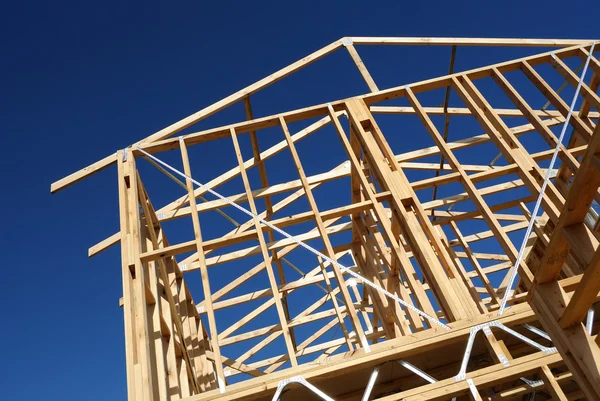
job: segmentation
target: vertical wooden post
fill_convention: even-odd
[[[137,173],[132,152],[129,148],[124,155],[123,151],[119,153],[120,158],[118,163],[119,183],[119,193],[123,274],[125,322],[128,387],[128,395],[131,400],[142,401],[159,400],[158,385],[153,369],[156,365],[155,357],[150,348],[150,322],[148,303],[155,302],[147,297],[151,293],[147,279],[147,271],[140,261],[141,245],[139,206],[137,187]]]

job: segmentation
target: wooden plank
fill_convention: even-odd
[[[135,302],[136,298],[134,294],[133,276],[130,267],[133,255],[130,256],[129,235],[129,229],[130,223],[128,209],[127,194],[129,182],[128,171],[125,163],[121,161],[118,165],[118,181],[119,203],[120,225],[121,248],[123,299],[125,350],[128,400],[135,400],[137,393],[141,392],[141,389],[135,387],[138,383],[135,377],[136,375],[134,368],[137,362],[137,344],[136,327],[134,323],[136,310]],[[123,160],[123,151],[118,151],[119,160]]]
[[[212,304],[212,295],[206,262],[204,255],[203,243],[202,236],[198,214],[193,212],[192,219],[195,239],[202,284],[205,300],[211,338],[212,351],[214,352],[217,378],[219,388],[221,392],[225,392],[225,385],[226,385],[221,356],[220,346],[218,342],[218,334],[214,312]],[[191,179],[192,175],[187,150],[185,143],[181,140],[180,147],[186,182],[190,204],[194,210],[196,206],[196,202],[194,194],[194,187]]]
[[[566,396],[560,387],[549,367],[545,365],[541,367],[540,372],[544,382],[546,384],[546,388],[549,392],[551,396],[553,401],[566,401],[568,400]]]
[[[600,399],[600,349],[587,332],[584,325],[580,323],[568,329],[563,329],[559,326],[558,321],[568,301],[567,296],[556,280],[548,283],[536,285],[530,296],[530,302],[545,330],[550,336],[554,345],[560,352],[562,358],[585,395],[589,399]]]
[[[596,247],[591,261],[586,269],[582,279],[562,315],[559,322],[560,326],[564,329],[571,327],[579,323],[584,321],[589,310],[595,302],[600,289],[600,248]]]
[[[371,92],[375,92],[379,90],[368,70],[364,64],[358,53],[352,43],[347,43],[347,41],[342,41],[342,42],[346,48],[352,59],[359,71],[363,79]]]
[[[430,115],[440,115],[461,116],[473,116],[472,112],[467,107],[448,107],[446,111],[444,107],[439,107],[423,106],[426,113]],[[407,106],[383,106],[371,105],[369,108],[372,114],[391,114],[408,115],[415,114],[414,108]],[[498,115],[504,117],[523,117],[524,115],[521,110],[517,109],[499,108],[495,108]],[[533,110],[534,114],[539,118],[562,117],[562,114],[556,110]],[[592,112],[588,114],[590,118],[598,118],[598,112]]]
[[[255,131],[250,132],[250,138],[254,161],[258,164],[259,175],[262,187],[265,188],[269,187],[269,184],[266,167],[264,162],[261,158],[261,154],[257,136]],[[282,262],[278,256],[276,250],[272,250],[272,257],[276,266],[280,281],[283,285],[286,283]],[[244,107],[247,120],[252,120],[254,117],[249,95],[244,98]],[[273,213],[273,206],[271,197],[267,196],[265,199],[265,207],[267,214],[265,220],[270,220]],[[286,319],[290,319],[289,309],[285,292],[280,296]],[[275,241],[274,233],[270,229],[267,234],[270,243]],[[290,331],[290,337],[293,345],[296,346],[295,334],[292,328]],[[245,169],[243,161],[240,167],[240,172]]]
[[[413,107],[418,111],[418,115],[435,142],[454,169],[461,174],[461,180],[464,187],[479,210],[501,246],[513,263],[516,262],[518,253],[511,241],[502,228],[489,207],[475,187],[458,161],[451,150],[448,149],[439,132],[431,120],[423,110],[415,95],[409,89],[406,96]],[[519,267],[521,274],[525,276],[530,275],[528,267],[522,262]]]
[[[282,304],[281,293],[279,292],[275,275],[271,262],[272,259],[268,252],[262,229],[261,224],[257,217],[258,213],[254,200],[251,194],[251,189],[250,185],[244,164],[239,144],[236,135],[235,130],[231,129],[231,135],[232,141],[240,168],[241,175],[243,183],[248,199],[248,204],[253,215],[254,224],[266,269],[268,276],[271,289],[274,299],[288,353],[293,367],[298,365],[295,355],[295,349],[288,326],[286,313]]]
[[[162,208],[157,212],[160,217],[159,221],[166,221],[172,218],[182,217],[189,214],[191,210],[189,207],[181,207],[187,200],[187,195]],[[253,195],[257,198],[268,195],[273,195],[292,188],[301,187],[299,179],[281,184],[273,185],[268,188],[253,191]],[[317,184],[328,180],[347,176],[348,172],[343,164],[328,172],[308,177],[309,182]],[[437,145],[416,151],[403,153],[395,157],[401,163],[423,157],[440,154]],[[459,149],[489,142],[490,140],[488,134],[484,134],[448,143],[450,149]],[[119,242],[119,232],[108,238],[91,247],[88,252],[88,256],[91,257]],[[447,180],[453,180],[454,176],[449,174],[438,179],[430,179],[412,183],[411,184],[415,190],[427,188],[431,185],[440,185]],[[514,167],[516,171],[516,165],[512,165],[484,171],[480,174],[472,174],[471,179],[477,183],[480,179],[493,178],[496,173],[500,174],[504,168],[507,173]],[[204,185],[214,188],[230,179],[239,173],[239,168],[235,167],[226,173]],[[198,211],[210,210],[226,204],[220,200],[215,200],[196,205]],[[530,124],[510,128],[516,136],[532,131],[534,127]],[[544,120],[543,124],[550,127],[559,124],[564,121],[563,116]],[[534,160],[539,161],[549,159],[552,155],[550,151],[533,154]],[[278,144],[261,153],[261,160],[273,154],[275,149],[284,149]],[[228,197],[232,200],[241,201],[246,199],[244,193]],[[251,159],[245,162],[247,169],[257,164]],[[572,154],[577,155],[573,152],[585,151],[585,147],[570,150]],[[198,188],[194,191],[199,196],[206,191]],[[328,122],[330,117],[324,117]],[[297,134],[292,137],[296,138]]]
[[[449,321],[459,320],[465,313],[452,288],[446,273],[429,241],[434,242],[435,238],[426,235],[413,211],[407,211],[405,203],[416,208],[419,203],[415,194],[410,192],[410,186],[401,171],[395,164],[391,166],[387,162],[394,160],[389,148],[384,155],[371,130],[363,129],[363,122],[375,131],[374,124],[364,103],[347,102],[349,118],[360,142],[365,156],[381,187],[385,190],[392,192],[393,203],[390,204],[394,212],[394,218],[399,221],[422,270],[436,297]],[[441,247],[437,247],[436,251],[441,251]]]
[[[243,382],[228,386],[228,392],[223,395],[215,392],[211,392],[191,397],[188,401],[207,401],[219,398],[223,401],[260,395],[267,397],[274,392],[280,380],[296,375],[301,375],[308,381],[312,383],[324,377],[333,378],[376,366],[386,361],[410,358],[426,347],[431,351],[441,349],[448,344],[457,341],[466,341],[472,327],[490,320],[497,320],[509,327],[519,324],[529,322],[536,318],[527,304],[520,304],[511,308],[498,319],[497,314],[480,316],[473,319],[449,324],[455,329],[450,331],[434,328],[420,332],[408,337],[402,337],[372,346],[372,352],[366,353],[361,350],[355,351],[351,354],[343,354],[334,356],[318,365],[302,365],[294,369],[272,374],[257,382]],[[552,357],[559,359],[561,358],[555,353]]]
[[[311,209],[314,214],[314,219],[326,250],[325,255],[335,261],[335,253],[332,245],[329,239],[329,235],[324,225],[305,173],[286,123],[284,119],[280,117],[280,125],[282,129],[295,165],[304,188],[305,195]],[[368,344],[361,324],[356,312],[340,268],[334,263],[332,267],[342,294],[342,297],[348,309],[350,319],[357,334],[361,342],[363,348],[368,348]]]
[[[573,225],[582,223],[591,205],[600,184],[600,176],[594,162],[595,155],[600,149],[600,123],[596,128],[586,151],[580,163],[580,167],[571,184],[563,211],[550,238],[550,242],[540,264],[540,267],[536,273],[536,281],[540,283],[546,283],[553,280],[558,276],[569,253],[570,246],[563,232],[563,228]]]
[[[162,129],[140,141],[136,142],[132,147],[142,144],[151,143],[168,137],[229,106],[257,91],[279,80],[337,50],[341,45],[341,39],[330,44],[262,79],[185,118]],[[65,188],[109,166],[117,160],[114,153],[91,165],[57,181],[51,185],[51,194]]]
[[[384,238],[389,244],[394,257],[398,264],[398,268],[406,278],[408,285],[416,299],[417,306],[423,311],[431,316],[436,315],[432,305],[423,289],[421,284],[415,277],[416,275],[414,269],[403,248],[391,231],[391,223],[382,205],[375,200],[375,195],[370,186],[359,161],[337,117],[334,117],[334,113],[333,108],[329,107],[329,112],[339,137],[349,158],[354,171],[357,175],[359,184],[368,200],[372,202],[377,219],[382,226],[382,234]],[[408,313],[412,323],[415,328],[420,328],[422,325],[418,316]],[[396,294],[402,297],[403,294]],[[391,263],[390,266],[396,266]],[[408,298],[404,301],[408,302]]]
[[[536,114],[525,100],[515,89],[509,82],[497,69],[493,68],[492,71],[492,77],[524,115],[546,141],[551,148],[555,149],[558,143],[558,139]],[[575,158],[566,150],[565,146],[561,144],[560,147],[559,157],[569,168],[572,172],[576,172],[579,166],[579,164]]]
[[[489,296],[498,304],[500,304],[500,300],[497,295],[495,289],[490,282],[478,261],[474,253],[465,239],[462,234],[455,222],[450,222],[450,226],[455,233],[459,242],[460,246],[462,246],[477,275],[482,282]]]
[[[515,46],[520,47],[524,46],[529,47],[562,47],[588,44],[595,40],[589,39],[545,39],[523,38],[467,38],[445,37],[349,37],[356,45],[373,45],[377,44],[394,45],[447,46]]]
[[[128,215],[128,237],[127,241],[128,253],[128,266],[133,276],[133,293],[135,309],[132,323],[135,327],[136,343],[135,355],[137,356],[134,367],[135,375],[135,392],[148,400],[159,400],[158,385],[154,370],[156,366],[155,355],[151,352],[150,343],[151,328],[150,323],[149,293],[147,289],[148,281],[148,274],[146,266],[142,264],[139,257],[141,252],[141,224],[138,206],[139,202],[135,162],[131,151],[127,151],[126,161],[120,162],[125,164],[123,174],[124,185],[127,206],[126,211]]]
[[[522,60],[520,64],[520,69],[527,77],[552,104],[559,111],[566,117],[569,110],[569,106],[550,86],[539,74],[527,60]],[[577,113],[573,113],[569,122],[574,128],[576,133],[581,136],[581,138],[588,142],[593,131],[578,117]],[[552,57],[548,60],[548,61],[552,61]]]
[[[379,91],[375,93],[359,96],[368,106],[375,103],[403,96],[407,86],[416,93],[448,86],[453,79],[461,75],[467,76],[471,79],[482,78],[491,75],[491,68],[495,67],[502,73],[519,69],[524,61],[532,65],[537,65],[550,61],[552,54],[549,52],[527,57],[453,74]],[[321,104],[284,113],[281,113],[247,122],[243,122],[231,125],[238,134],[249,132],[255,130],[277,126],[280,117],[285,118],[288,123],[314,117],[319,117],[327,114],[327,104]],[[228,136],[230,125],[199,132],[183,135],[187,146],[195,144],[218,139]],[[175,138],[142,145],[141,148],[150,153],[154,153],[178,148],[178,143]],[[580,48],[588,48],[589,44],[557,50],[552,53],[562,58],[570,57],[578,54]],[[335,111],[339,111],[343,109],[344,100],[330,102]]]
[[[187,378],[191,385],[189,388],[196,393],[200,388],[197,372],[202,371],[202,358],[200,354],[199,345],[194,341],[197,337],[196,324],[189,322],[193,316],[194,306],[185,284],[182,279],[175,274],[175,281],[170,285],[164,285],[163,290],[169,306],[170,323],[174,325],[177,331],[171,330],[171,335],[175,341],[174,335],[178,333],[182,356],[181,366],[183,367],[181,375]],[[139,176],[137,173],[138,196],[147,227],[147,234],[151,242],[151,248],[157,248],[169,245],[167,239],[163,234],[161,227],[155,228],[156,220],[156,214]],[[169,283],[169,273],[175,270],[175,263],[173,259],[166,260],[158,259],[157,264],[161,282]],[[203,376],[202,380],[206,385],[207,378]]]
[[[467,76],[463,76],[453,80],[453,86],[466,105],[474,111],[477,120],[486,130],[505,158],[511,163],[516,163],[518,167],[518,175],[533,193],[539,193],[544,179],[544,175],[539,167],[504,123],[481,93]],[[565,200],[550,181],[546,189],[547,193],[542,199],[544,210],[553,221],[557,221],[560,209]]]

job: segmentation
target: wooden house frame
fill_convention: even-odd
[[[120,231],[90,248],[90,257],[119,242],[121,246],[128,400],[294,400],[318,398],[341,400],[600,400],[600,341],[593,311],[600,289],[599,218],[593,206],[600,198],[600,149],[599,42],[588,40],[423,38],[342,38],[287,67],[142,140],[52,184],[53,193],[116,163],[118,170]],[[249,96],[341,48],[347,50],[370,91],[366,94],[254,119]],[[354,45],[435,45],[453,48],[449,75],[380,91]],[[461,46],[521,46],[554,48],[534,55],[461,72],[453,72],[454,50]],[[192,148],[216,141],[230,141],[232,169],[206,182],[197,182],[194,173]],[[312,157],[297,150],[305,140],[317,140],[326,129],[346,157],[328,171],[306,172]],[[149,162],[183,187],[183,196],[155,209],[138,164]],[[246,121],[174,136],[209,116],[240,101],[244,105]],[[397,120],[398,131],[415,130],[414,135],[429,135],[432,146],[398,153],[383,117]],[[201,216],[212,211],[234,221],[234,230],[209,239]],[[250,262],[260,260],[218,289],[211,280],[218,266]],[[180,218],[192,219],[193,235],[188,241],[168,242],[165,225]],[[296,175],[274,185],[269,179],[269,159],[284,156]],[[317,192],[339,179],[351,186],[333,207],[324,205]],[[501,163],[464,163],[464,152],[489,147],[501,154]],[[449,119],[468,119],[477,130],[457,140],[448,139]],[[541,210],[533,220],[533,230],[519,261],[520,239],[532,218],[532,206],[539,197]],[[231,217],[232,203],[243,206],[252,215],[240,224]],[[559,75],[570,90],[555,89],[544,77],[550,70]],[[208,196],[236,179],[238,192],[218,198]],[[558,148],[558,165],[547,167],[559,142],[558,131],[568,129],[571,134]],[[426,105],[424,98],[435,91],[445,93],[443,106]],[[178,167],[162,162],[161,154],[172,149],[180,153]],[[298,251],[310,256],[315,264],[298,266],[291,259]],[[533,106],[527,99],[532,87],[550,106]],[[490,86],[510,100],[512,107],[497,107]],[[546,147],[535,152],[522,142],[535,135]],[[191,291],[186,279],[200,276],[201,295]],[[261,139],[276,132],[280,140],[265,149]],[[262,287],[239,293],[246,282],[256,279]],[[518,281],[511,292],[510,281],[513,266],[518,266]],[[235,321],[223,330],[221,315],[235,316]],[[306,209],[289,215],[287,209],[301,201]],[[479,241],[493,241],[489,251],[476,250]],[[582,100],[574,111],[570,108],[574,90]],[[461,107],[449,106],[450,91],[460,100]],[[310,255],[299,242],[316,247],[319,255]],[[427,171],[429,177],[416,179],[410,171]],[[582,81],[575,66],[581,64],[588,72]],[[504,296],[508,298],[508,308],[499,313]],[[452,193],[435,197],[445,186]],[[294,232],[290,237],[282,236],[279,230]],[[475,232],[465,232],[465,228],[482,227]]]

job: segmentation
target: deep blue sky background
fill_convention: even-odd
[[[121,291],[119,251],[117,247],[93,259],[87,259],[87,248],[119,228],[114,168],[110,169],[51,197],[49,183],[140,139],[343,36],[446,36],[591,38],[600,36],[592,2],[575,2],[567,13],[562,0],[543,2],[398,2],[275,1],[164,2],[4,2],[0,8],[0,93],[3,154],[0,160],[2,183],[0,202],[3,218],[0,245],[3,257],[0,302],[0,398],[8,400],[117,400],[126,398],[122,312],[117,306]],[[318,74],[335,72],[334,64],[325,64],[322,71],[317,68],[309,86],[299,79],[257,101],[256,115],[328,100],[327,93],[309,101],[312,85],[333,85],[340,94],[351,89],[344,86],[345,75],[336,82]],[[412,70],[414,75],[383,76],[384,87],[443,74],[447,66],[447,48],[441,65]],[[383,64],[388,59],[363,56],[372,71],[405,71],[420,64],[419,52],[398,61],[397,70]],[[475,52],[463,59],[461,63],[475,62]],[[302,104],[293,104],[289,98],[298,93]],[[488,52],[488,56],[502,60],[504,53]],[[216,117],[210,125],[222,122]]]

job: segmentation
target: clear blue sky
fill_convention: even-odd
[[[0,160],[2,183],[0,203],[4,218],[0,246],[4,257],[1,269],[3,286],[0,296],[0,398],[8,400],[117,400],[126,398],[122,312],[118,306],[121,289],[119,247],[88,260],[86,248],[118,229],[116,173],[112,168],[56,195],[49,195],[49,183],[140,139],[343,36],[448,36],[584,38],[600,36],[593,1],[568,3],[552,0],[544,2],[459,2],[251,1],[182,1],[171,7],[165,2],[16,1],[0,5],[0,68],[1,134],[4,152]],[[309,104],[293,104],[289,99],[294,92],[306,97],[313,89],[296,79],[281,91],[258,100],[257,114]],[[432,76],[427,69],[412,69],[415,75],[382,76],[383,87]],[[383,58],[368,57],[368,50],[364,60],[373,71],[392,71]],[[326,74],[336,71],[330,66],[315,70],[311,85],[329,85]],[[418,66],[420,60],[396,58],[398,69]],[[446,55],[443,64],[433,66],[438,76],[448,68]],[[475,63],[473,51],[463,60],[459,48],[459,63]],[[348,90],[341,81],[334,85],[340,94]],[[501,60],[504,54],[495,50],[486,54]],[[326,92],[313,101],[329,100]]]

